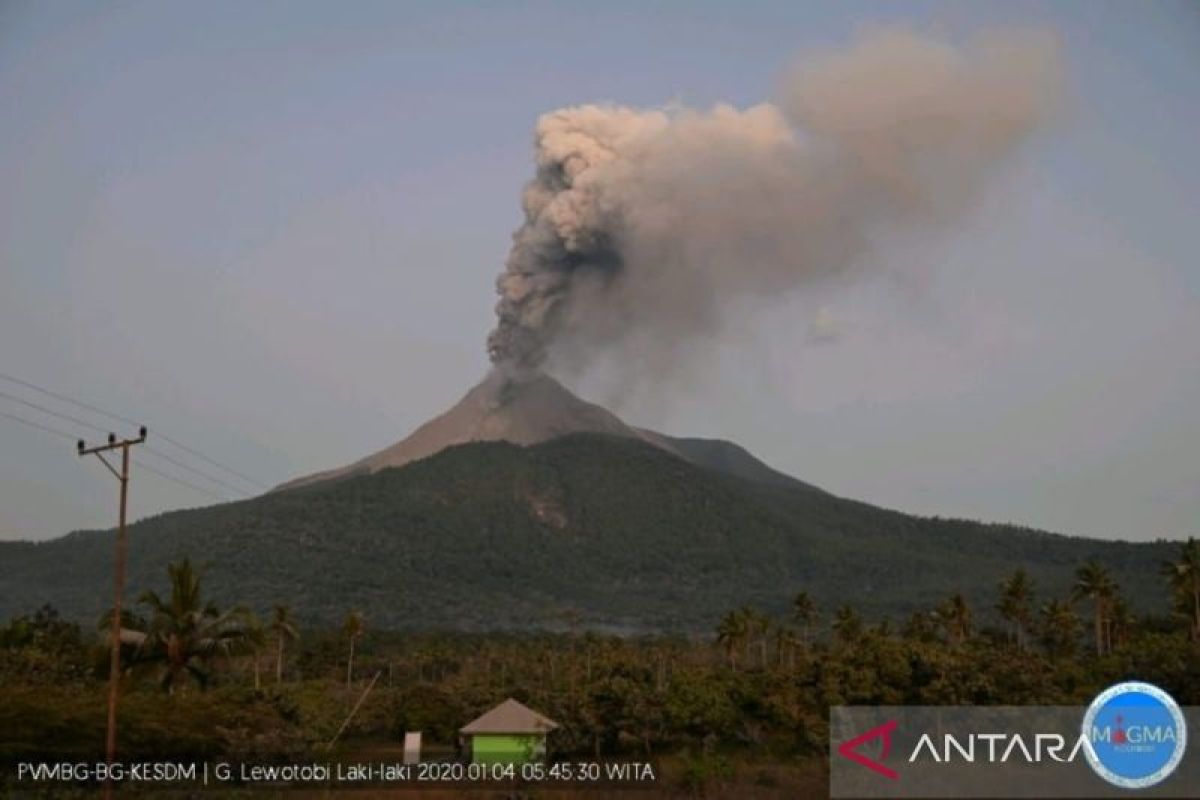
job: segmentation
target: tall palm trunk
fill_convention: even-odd
[[[1193,581],[1194,586],[1192,594],[1193,598],[1193,614],[1192,637],[1194,642],[1200,642],[1200,583]]]
[[[1094,602],[1094,629],[1097,657],[1102,657],[1104,653],[1103,645],[1104,643],[1104,616],[1102,603],[1098,597]]]
[[[282,683],[282,675],[284,651],[284,638],[282,634],[278,637],[277,650],[276,673],[276,683]]]
[[[346,683],[347,687],[350,687],[352,683],[352,672],[354,656],[355,642],[354,636],[350,638],[349,654],[346,675]]]

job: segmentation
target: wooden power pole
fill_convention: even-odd
[[[109,773],[105,782],[105,798],[111,798],[113,787],[111,774],[116,755],[116,732],[118,699],[119,693],[122,604],[125,578],[126,548],[126,517],[128,486],[130,478],[130,447],[145,442],[148,430],[142,425],[137,439],[119,439],[110,433],[106,444],[88,447],[85,441],[79,439],[77,446],[79,457],[94,454],[119,481],[119,520],[116,539],[114,598],[111,626],[110,669],[106,737],[106,761]],[[121,450],[121,463],[118,471],[104,456],[104,452]]]

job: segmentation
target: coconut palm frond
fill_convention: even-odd
[[[170,612],[170,608],[164,602],[157,592],[150,590],[145,590],[138,597],[138,603],[150,607],[154,614],[166,614]]]

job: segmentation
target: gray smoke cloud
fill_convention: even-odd
[[[498,323],[487,341],[492,362],[505,369],[585,372],[600,355],[630,374],[659,376],[680,367],[721,333],[734,310],[800,290],[808,284],[864,267],[879,240],[892,232],[923,233],[955,219],[978,196],[988,177],[1024,140],[1054,115],[1061,79],[1055,40],[1045,32],[991,34],[960,47],[894,28],[865,33],[846,49],[803,60],[784,80],[777,101],[743,109],[721,104],[703,112],[677,106],[650,110],[593,105],[564,108],[541,116],[536,127],[536,176],[522,194],[525,222],[515,233],[506,266],[498,281]]]

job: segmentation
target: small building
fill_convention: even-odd
[[[470,761],[477,763],[505,763],[518,764],[543,760],[546,754],[546,739],[549,732],[559,727],[557,723],[527,707],[514,699],[510,698],[461,728],[459,733],[465,742]]]
[[[404,736],[403,763],[407,765],[419,764],[421,760],[422,735],[421,732],[406,732]]]

